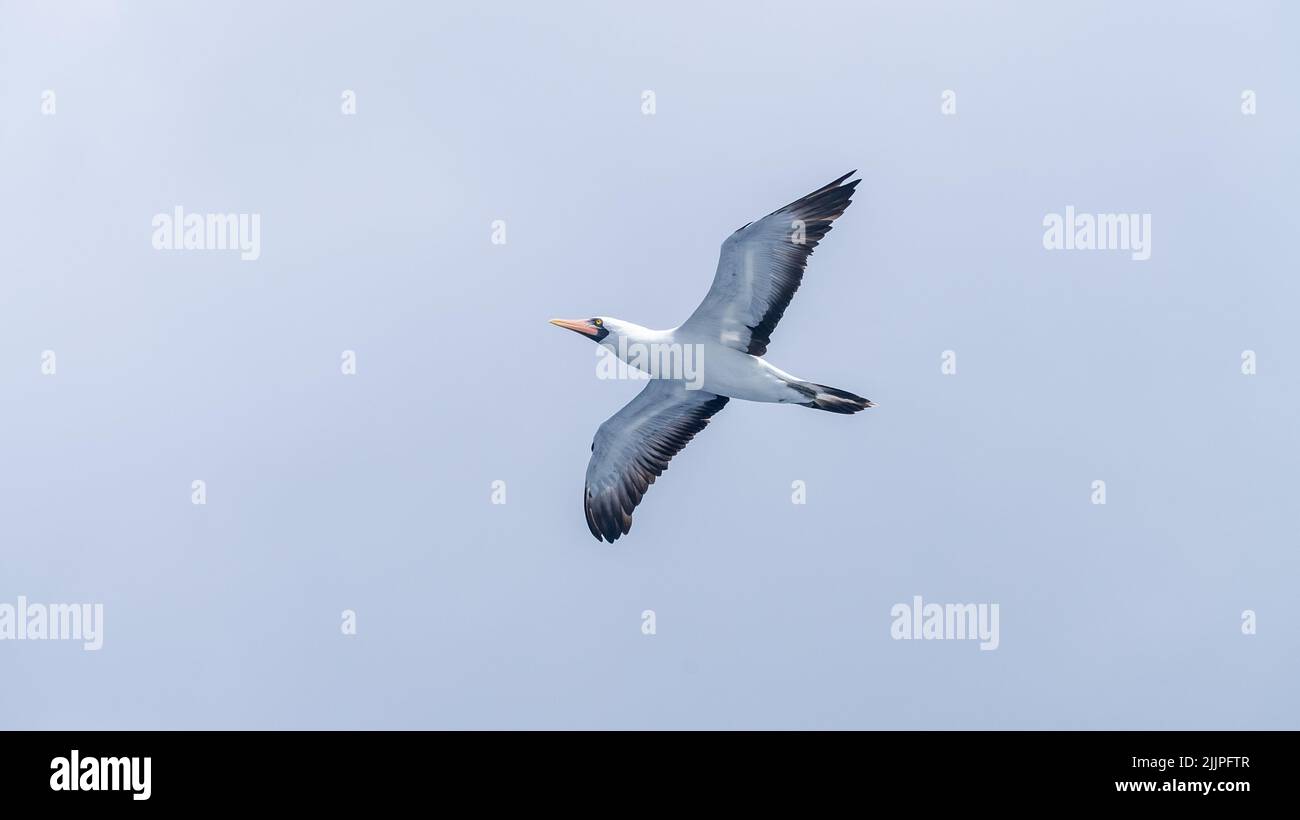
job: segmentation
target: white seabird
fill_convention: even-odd
[[[723,244],[714,280],[702,303],[680,327],[655,331],[627,321],[602,316],[584,320],[551,320],[552,324],[586,335],[635,368],[645,370],[645,350],[679,351],[688,346],[697,353],[700,379],[688,383],[681,373],[650,372],[652,378],[640,394],[600,426],[593,441],[584,494],[585,517],[592,535],[613,542],[630,531],[633,511],[647,490],[672,459],[730,399],[793,404],[849,415],[874,405],[852,393],[799,379],[763,360],[771,334],[800,285],[808,257],[849,204],[858,180],[843,184],[852,172],[732,234]]]

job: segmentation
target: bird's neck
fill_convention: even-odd
[[[656,330],[630,323],[624,323],[621,333],[631,341],[646,343],[672,341],[672,330]]]
[[[673,342],[673,330],[655,330],[624,321],[621,325],[618,332],[611,334],[599,343],[613,352],[626,362],[629,350]]]

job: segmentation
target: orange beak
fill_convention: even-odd
[[[598,329],[587,321],[553,319],[549,322],[556,326],[567,329],[586,335],[595,337],[598,333]]]

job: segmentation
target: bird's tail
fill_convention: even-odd
[[[810,400],[802,406],[843,414],[852,414],[873,406],[873,402],[849,392],[818,384],[800,381],[789,384]]]

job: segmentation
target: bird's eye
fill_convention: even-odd
[[[599,327],[603,326],[603,322],[600,318],[592,319],[595,326]]]

